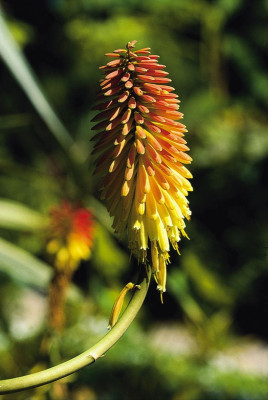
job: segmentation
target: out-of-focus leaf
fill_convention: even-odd
[[[40,260],[28,252],[1,238],[0,239],[0,278],[2,273],[8,275],[13,280],[24,285],[31,286],[37,290],[46,291],[53,273],[53,268],[46,263]],[[78,287],[73,284],[72,283],[66,297],[73,302],[77,301],[81,301],[82,295]]]
[[[191,295],[187,280],[187,279],[184,273],[178,270],[173,270],[168,277],[168,287],[173,294],[178,300],[180,305],[189,319],[196,323],[202,323],[205,317],[205,316],[201,308],[195,300]]]
[[[26,94],[36,110],[63,148],[69,152],[71,149],[72,154],[78,155],[77,149],[71,136],[58,117],[50,105],[42,91],[35,75],[23,54],[19,48],[11,35],[0,10],[0,54],[7,66],[10,70]]]
[[[29,125],[31,121],[31,117],[27,114],[17,113],[15,114],[11,114],[3,116],[0,116],[0,129],[9,129],[16,128]]]
[[[203,297],[212,302],[212,304],[216,304],[229,305],[232,301],[233,297],[231,291],[220,282],[216,275],[211,271],[207,269],[203,266],[198,258],[193,253],[189,253],[185,252],[182,261],[182,265],[187,274],[195,284],[196,288]]]
[[[127,268],[128,262],[128,258],[124,251],[119,248],[116,242],[108,232],[101,225],[97,225],[94,242],[94,250],[92,260],[97,269],[109,278],[113,277],[118,276],[118,274],[123,268]]]
[[[99,201],[94,197],[92,195],[89,200],[88,205],[92,208],[94,215],[99,221],[109,232],[113,233],[112,224],[112,218],[110,217],[108,212],[105,206]]]
[[[22,47],[23,47],[30,42],[31,42],[34,36],[34,31],[31,25],[25,23],[21,21],[15,20],[16,21],[8,19],[7,23],[10,31],[16,42]]]
[[[5,273],[14,280],[24,284],[30,285],[42,290],[46,288],[51,276],[52,272],[52,268],[49,267],[49,265],[41,261],[26,251],[0,238],[0,272]]]
[[[39,213],[31,209],[26,206],[11,200],[0,199],[0,227],[11,229],[31,231],[42,229],[46,226],[47,219]]]

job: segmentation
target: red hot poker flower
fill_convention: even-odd
[[[55,267],[60,270],[68,269],[72,271],[76,269],[82,259],[85,260],[89,258],[91,254],[91,250],[93,243],[93,226],[92,213],[88,209],[82,208],[73,208],[69,202],[65,201],[59,206],[55,206],[51,209],[50,214],[49,240],[47,246],[47,251],[51,254],[55,254]]]
[[[158,55],[150,55],[150,47],[134,51],[135,41],[128,43],[126,49],[119,49],[105,55],[112,59],[106,65],[100,68],[106,76],[100,82],[101,89],[98,98],[99,102],[95,109],[100,110],[93,120],[98,123],[92,129],[99,131],[94,137],[95,143],[93,153],[98,155],[95,172],[104,176],[101,187],[102,198],[107,200],[109,213],[114,219],[113,226],[116,232],[122,235],[127,228],[130,251],[137,256],[139,261],[146,263],[148,249],[150,249],[153,269],[161,294],[165,291],[166,277],[166,265],[169,260],[170,242],[177,251],[181,234],[186,236],[184,218],[189,219],[191,214],[186,196],[192,188],[188,180],[192,175],[184,165],[191,163],[191,157],[185,152],[189,150],[183,137],[187,131],[185,125],[179,122],[183,115],[179,110],[179,101],[173,87],[169,86],[170,80],[164,66],[158,63]]]

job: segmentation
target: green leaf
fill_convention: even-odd
[[[2,56],[3,60],[27,96],[38,113],[62,147],[70,154],[72,154],[77,160],[81,157],[83,149],[78,149],[71,136],[58,117],[49,103],[41,89],[38,80],[19,47],[12,36],[2,15],[1,8],[0,9],[0,56]]]
[[[205,317],[203,311],[199,305],[195,300],[191,294],[187,279],[184,272],[175,269],[169,274],[168,279],[168,288],[173,294],[177,299],[180,305],[187,316],[190,320],[196,323],[200,324],[204,321]]]
[[[230,288],[224,286],[224,285],[217,276],[216,274],[204,266],[195,254],[185,252],[182,261],[182,266],[186,273],[192,281],[200,294],[206,299],[213,304],[222,305],[230,305],[233,300],[233,294]]]
[[[93,196],[91,196],[88,201],[88,205],[92,208],[94,215],[99,221],[107,230],[108,231],[113,234],[112,223],[112,218],[110,217],[108,212],[105,206],[98,200]]]
[[[31,209],[26,206],[11,200],[0,199],[0,227],[11,229],[26,231],[33,231],[43,229],[46,225],[47,219],[38,212]]]
[[[53,271],[51,267],[47,264],[41,261],[26,251],[0,238],[0,272],[4,273],[14,280],[27,285],[31,285],[39,289],[44,290],[47,286],[50,279]]]
[[[128,257],[124,251],[120,249],[115,240],[109,232],[102,226],[99,223],[96,227],[94,242],[94,250],[92,256],[92,260],[95,267],[105,276],[109,279],[111,278],[118,277],[118,275],[123,269],[128,267],[129,262]]]

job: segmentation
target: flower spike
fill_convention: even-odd
[[[191,213],[188,204],[187,196],[192,187],[188,180],[192,175],[183,164],[189,164],[192,158],[185,152],[189,150],[183,137],[187,129],[179,120],[184,116],[179,111],[179,101],[173,87],[169,86],[170,81],[164,65],[158,63],[159,57],[150,53],[150,47],[134,51],[136,40],[127,44],[126,49],[119,49],[107,54],[111,61],[101,68],[106,77],[100,81],[101,91],[96,109],[101,111],[94,117],[94,121],[102,121],[92,128],[98,131],[93,140],[95,141],[94,154],[98,155],[96,160],[97,170],[101,172],[104,179],[101,185],[102,198],[106,199],[109,212],[114,219],[113,226],[116,232],[121,236],[127,229],[130,251],[143,263],[151,262],[160,295],[166,290],[166,266],[169,262],[170,243],[178,252],[178,243],[182,235],[187,236],[185,232],[185,218],[189,220]]]

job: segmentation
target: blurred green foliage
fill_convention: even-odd
[[[120,242],[112,235],[110,218],[98,199],[97,186],[98,178],[92,177],[93,162],[90,156],[90,118],[100,75],[98,67],[105,63],[104,54],[135,39],[139,48],[150,46],[154,54],[159,54],[182,101],[181,106],[189,132],[187,139],[191,149],[194,193],[189,197],[194,218],[187,225],[187,232],[191,240],[181,243],[181,256],[172,253],[164,305],[161,304],[153,286],[139,317],[119,343],[98,363],[58,383],[24,393],[2,397],[12,399],[34,399],[115,400],[119,399],[222,400],[259,400],[268,398],[267,289],[268,202],[267,175],[268,136],[267,131],[268,79],[267,72],[268,50],[267,25],[268,1],[214,0],[193,1],[179,0],[64,0],[30,1],[26,4],[11,0],[2,4],[6,22],[20,49],[17,55],[22,62],[20,50],[24,52],[32,71],[26,63],[26,69],[34,83],[28,87],[18,63],[14,64],[13,76],[5,63],[0,64],[1,97],[0,102],[0,232],[2,237],[0,245],[0,377],[6,378],[36,371],[74,356],[91,345],[105,333],[112,304],[123,284],[134,278],[138,271],[135,260],[130,260],[126,241]],[[45,252],[45,237],[41,230],[51,205],[59,203],[63,198],[92,207],[97,221],[95,244],[91,260],[82,264],[75,276],[66,307],[67,325],[62,337],[53,337],[48,359],[40,351],[46,327],[46,289],[51,272]],[[31,90],[39,90],[37,98],[47,97],[51,108],[49,114],[31,98]],[[53,114],[56,109],[68,130],[58,124]],[[10,51],[10,44],[6,42],[6,49]]]

